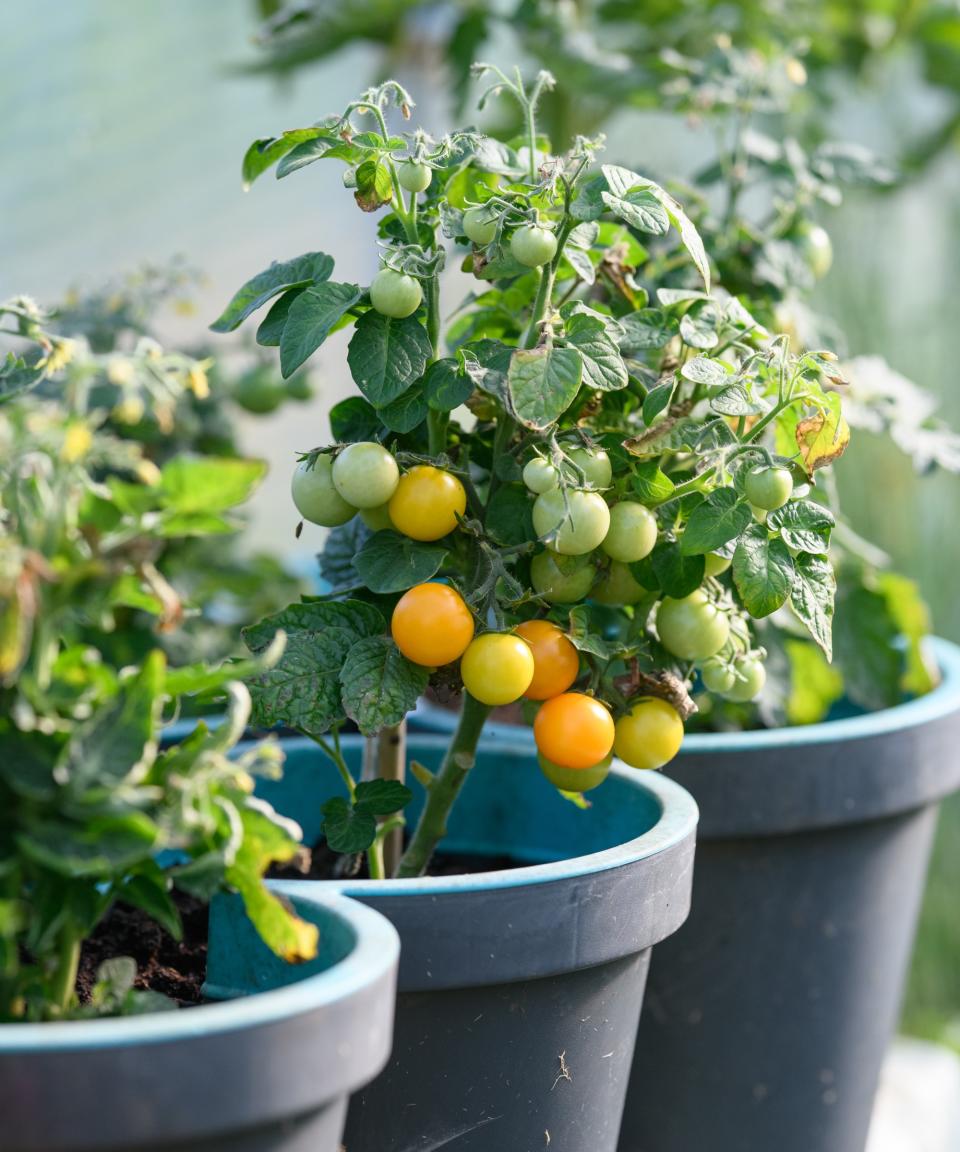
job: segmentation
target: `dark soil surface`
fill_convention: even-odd
[[[83,946],[77,982],[77,993],[81,1003],[89,1002],[98,967],[105,960],[122,956],[131,956],[137,963],[136,987],[161,993],[184,1007],[202,1003],[201,989],[206,971],[208,920],[206,904],[174,891],[173,896],[183,923],[183,940],[178,942],[141,910],[117,903]]]

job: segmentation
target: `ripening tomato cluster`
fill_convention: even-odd
[[[402,474],[393,455],[377,442],[358,442],[347,445],[335,455],[324,453],[302,460],[294,473],[292,484],[293,500],[299,512],[307,520],[323,527],[336,527],[349,521],[357,512],[373,531],[390,528],[418,541],[435,541],[452,532],[466,509],[466,493],[460,480],[449,471],[429,465],[417,465]]]
[[[580,673],[580,659],[576,647],[558,625],[540,618],[523,622],[512,631],[476,634],[473,614],[455,587],[430,581],[411,588],[398,601],[391,618],[391,633],[401,653],[414,663],[433,668],[459,660],[463,687],[477,700],[489,706],[503,706],[523,698],[542,703],[533,726],[541,769],[557,788],[581,793],[597,786],[606,777],[614,754],[632,767],[647,769],[660,768],[676,755],[683,739],[683,724],[675,708],[655,697],[638,700],[616,723],[606,705],[586,693],[570,691]]]

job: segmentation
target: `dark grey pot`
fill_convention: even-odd
[[[692,738],[668,771],[696,796],[701,812],[693,909],[683,933],[658,948],[651,968],[620,1152],[687,1152],[698,1147],[737,1152],[863,1152],[881,1065],[897,1023],[940,800],[960,786],[960,649],[939,641],[935,648],[944,679],[935,692],[894,709],[804,728]]]
[[[297,893],[298,912],[320,926],[320,953],[311,963],[294,968],[277,960],[254,934],[236,901],[213,906],[207,988],[213,997],[243,996],[226,1003],[133,1017],[59,1023],[0,1026],[0,1149],[4,1152],[134,1152],[338,1152],[348,1095],[382,1068],[389,1054],[399,945],[396,933],[381,915],[336,894]]]
[[[352,1097],[344,1142],[349,1152],[428,1152],[449,1146],[457,1152],[536,1152],[615,1152],[651,946],[676,930],[687,917],[697,808],[685,791],[666,778],[619,769],[593,796],[593,809],[581,812],[548,785],[527,749],[498,745],[493,753],[483,747],[450,822],[447,850],[530,862],[530,866],[473,874],[384,882],[298,882],[307,891],[335,886],[380,911],[397,927],[402,943],[394,1054],[382,1076]],[[287,741],[283,781],[264,783],[262,792],[279,810],[298,819],[309,842],[319,834],[321,802],[337,790],[335,769],[310,741]],[[408,751],[419,761],[436,769],[448,742],[442,737],[410,737]],[[359,769],[362,740],[348,737],[343,748]]]

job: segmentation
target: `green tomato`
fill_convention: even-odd
[[[418,193],[428,189],[432,179],[432,169],[427,165],[418,161],[404,160],[397,165],[397,173],[399,182],[402,188],[413,193]]]
[[[735,662],[736,675],[733,684],[724,694],[727,699],[734,702],[746,703],[753,700],[759,695],[766,683],[766,672],[763,663],[754,657],[748,656]]]
[[[348,445],[337,455],[332,468],[332,476],[335,487],[345,501],[356,508],[375,508],[388,502],[396,491],[400,477],[399,468],[393,456],[377,442],[359,442]]]
[[[549,262],[555,255],[557,248],[557,239],[552,231],[539,225],[528,224],[520,227],[513,233],[510,243],[511,254],[521,264],[527,267],[538,267]]]
[[[394,526],[389,514],[389,505],[385,504],[378,507],[360,509],[359,515],[364,524],[373,532],[384,530],[393,530]]]
[[[275,377],[271,369],[264,367],[258,367],[240,377],[235,384],[232,395],[234,400],[247,411],[256,414],[269,414],[279,407],[287,395],[287,389],[281,379]]]
[[[491,243],[496,234],[498,217],[494,208],[483,205],[467,208],[463,215],[463,232],[471,242],[480,247],[485,247]]]
[[[557,488],[559,483],[559,475],[557,469],[546,460],[539,457],[534,457],[523,467],[523,482],[530,491],[538,495]]]
[[[620,607],[635,604],[648,594],[648,590],[635,580],[628,565],[614,560],[603,574],[591,594],[591,598],[598,603],[612,607]]]
[[[627,564],[642,560],[651,553],[656,543],[658,530],[656,517],[643,505],[633,502],[620,502],[610,510],[610,528],[600,547],[613,559]]]
[[[591,790],[603,783],[609,773],[612,762],[612,755],[608,755],[605,759],[590,767],[583,769],[568,768],[557,764],[538,753],[538,763],[545,777],[557,788],[563,791],[581,793]]]
[[[727,662],[714,658],[705,662],[700,671],[704,687],[710,692],[717,695],[725,696],[736,682],[736,674],[733,668]]]
[[[378,313],[391,318],[401,319],[412,315],[422,303],[422,289],[419,280],[390,268],[383,268],[374,278],[369,290],[371,304]]]
[[[585,486],[600,489],[604,489],[610,486],[612,479],[612,467],[609,457],[606,452],[601,449],[594,451],[581,447],[577,447],[565,452],[568,458],[583,474]],[[577,475],[577,484],[582,483]]]
[[[335,487],[332,476],[333,462],[328,454],[317,456],[312,469],[306,460],[300,462],[294,472],[291,486],[293,500],[302,517],[315,524],[326,527],[336,527],[349,521],[356,513],[356,508],[345,501]]]
[[[833,252],[832,243],[826,230],[819,225],[806,225],[801,232],[801,240],[803,251],[814,277],[819,280],[826,276],[833,264]]]
[[[554,489],[538,496],[533,507],[533,523],[537,537],[555,534],[550,547],[562,555],[584,555],[598,547],[606,535],[610,524],[610,512],[605,502],[599,493],[572,489]]]
[[[534,556],[531,562],[531,583],[537,594],[550,603],[574,603],[585,599],[590,592],[596,573],[593,564],[586,558],[559,557],[548,549]]]
[[[790,470],[782,467],[761,465],[750,470],[745,479],[745,492],[750,503],[761,510],[772,511],[780,508],[787,503],[793,492],[793,479]]]
[[[683,660],[696,661],[705,660],[719,652],[727,642],[729,635],[729,619],[709,599],[703,589],[698,589],[683,599],[664,598],[658,609],[656,620],[657,632],[664,647],[672,654]]]
[[[296,373],[287,380],[286,385],[286,392],[289,397],[298,401],[306,401],[311,399],[314,393],[307,374],[301,371]]]
[[[705,556],[705,572],[707,576],[717,576],[727,571],[730,567],[732,562],[731,558],[725,557],[717,553],[707,553]]]

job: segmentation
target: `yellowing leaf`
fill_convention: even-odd
[[[807,474],[812,477],[814,470],[828,465],[840,457],[846,448],[850,438],[849,426],[841,413],[839,397],[832,393],[828,398],[829,408],[799,422],[796,427],[796,439]]]

